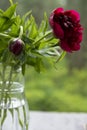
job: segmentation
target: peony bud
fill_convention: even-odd
[[[11,52],[15,55],[20,55],[23,50],[23,41],[20,39],[16,38],[12,40],[11,39],[9,46],[9,48],[10,52]]]

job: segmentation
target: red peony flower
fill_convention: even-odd
[[[51,13],[49,21],[54,33],[55,37],[60,39],[60,45],[62,49],[68,52],[76,51],[80,49],[80,44],[82,40],[82,31],[83,29],[80,23],[80,16],[78,12],[74,10],[70,10],[64,11],[64,9],[62,8],[58,8],[56,9]]]

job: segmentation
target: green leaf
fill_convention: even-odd
[[[44,21],[43,19],[40,25],[39,30],[38,32],[41,33],[45,33],[48,27],[48,19],[46,13],[44,13]]]
[[[21,21],[21,19],[20,15],[18,15],[16,16],[15,25],[18,27],[20,27],[22,19]]]
[[[2,29],[4,25],[8,20],[8,18],[0,17],[0,33],[2,30],[4,29]]]
[[[1,11],[2,13],[1,12],[0,23],[0,32],[7,30],[15,21],[15,18],[12,19],[12,15],[13,17],[15,12],[16,6],[18,4],[13,4],[15,5],[10,6],[5,12]]]
[[[10,20],[5,20],[4,23],[0,29],[2,31],[4,31],[10,28],[11,25],[15,22],[15,18],[14,18]]]
[[[32,40],[33,39],[37,36],[38,32],[38,30],[37,25],[33,16],[31,15],[30,19],[30,23],[31,23],[29,27],[29,36]]]
[[[35,40],[28,38],[25,34],[24,36],[23,34],[22,39],[24,42],[25,43],[27,43],[32,46],[32,44],[34,41]]]
[[[14,4],[8,8],[3,14],[3,17],[9,18],[9,19],[14,15],[16,8],[17,4]]]
[[[41,37],[39,34],[36,40],[33,44],[37,47],[39,47],[41,43],[41,41],[45,41],[45,39],[53,32],[51,31],[46,31],[45,34],[44,33]]]
[[[66,53],[67,52],[63,51],[60,56],[57,60],[56,63],[63,59],[66,54]]]
[[[28,11],[24,16],[23,14],[22,21],[25,22],[27,20],[25,19],[30,19],[28,17],[31,13],[33,11]]]
[[[30,13],[31,15],[31,11],[29,11],[24,15],[23,16],[21,19],[21,23],[23,27],[24,33],[26,33],[28,36],[29,32],[28,29],[31,23],[30,19],[29,18]]]
[[[17,16],[16,16],[15,20],[10,29],[9,35],[10,34],[11,36],[18,37],[19,36],[19,32],[21,23],[21,19],[19,15]]]
[[[1,51],[5,48],[6,48],[8,43],[8,39],[0,39],[0,51]]]
[[[0,15],[4,14],[3,13],[3,10],[0,9]]]
[[[40,73],[41,72],[43,72],[47,70],[51,67],[52,67],[53,63],[52,60],[53,59],[48,57],[42,56],[40,59],[39,57],[36,59],[35,70]]]
[[[23,22],[22,20],[22,24],[24,28],[24,33],[27,34],[28,37],[29,35],[30,30],[31,22],[29,19],[27,20],[23,23]]]
[[[28,55],[25,57],[27,58],[26,63],[28,65],[35,66],[36,62],[36,57],[35,57]]]
[[[13,5],[13,0],[9,0],[10,4]]]
[[[39,48],[39,49],[43,48],[52,47],[56,45],[58,45],[58,39],[56,39],[52,36],[50,37],[49,37],[41,41]]]

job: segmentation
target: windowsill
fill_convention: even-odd
[[[34,111],[30,111],[30,117],[29,130],[87,130],[87,114],[85,113],[81,113],[69,112],[71,113],[63,112],[46,112]]]

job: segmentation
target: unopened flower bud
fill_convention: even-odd
[[[23,50],[23,41],[20,39],[16,38],[12,40],[11,39],[9,46],[9,48],[10,52],[11,52],[15,55],[20,55]]]

